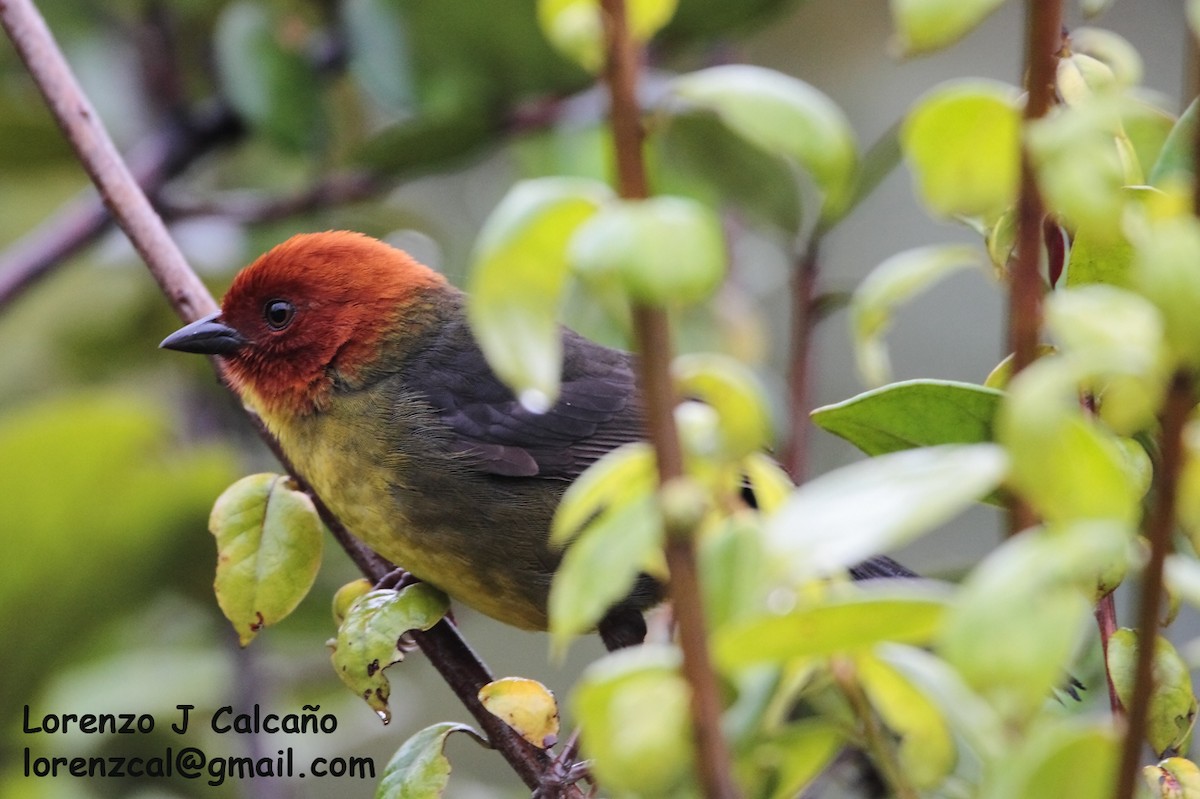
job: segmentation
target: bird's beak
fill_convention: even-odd
[[[249,342],[235,329],[219,321],[221,314],[217,312],[188,324],[165,338],[159,345],[162,348],[191,353],[214,355],[228,355],[238,350]]]

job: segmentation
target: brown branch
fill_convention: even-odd
[[[1150,556],[1141,576],[1138,611],[1136,671],[1132,697],[1127,709],[1127,723],[1115,799],[1132,799],[1147,727],[1147,712],[1154,688],[1152,667],[1163,592],[1163,569],[1165,558],[1171,548],[1171,537],[1174,529],[1178,483],[1184,460],[1183,429],[1195,404],[1191,376],[1181,371],[1174,376],[1165,403],[1161,420],[1161,457],[1158,465],[1155,498],[1146,523],[1145,534],[1150,544]]]
[[[1020,184],[1017,205],[1016,257],[1010,275],[1009,346],[1013,354],[1013,377],[1035,360],[1042,319],[1042,297],[1044,289],[1039,267],[1041,259],[1044,220],[1046,211],[1027,148],[1022,141],[1020,152]],[[1062,0],[1027,0],[1026,24],[1025,81],[1027,97],[1024,113],[1025,125],[1044,116],[1054,102],[1057,54],[1061,47],[1062,27]],[[1037,521],[1033,513],[1025,502],[1017,498],[1011,504],[1009,534],[1028,528]]]
[[[89,188],[0,255],[0,308],[7,306],[66,259],[94,241],[110,227],[112,220],[100,196]],[[219,105],[195,114],[181,124],[171,123],[146,137],[130,151],[127,161],[129,171],[145,193],[153,196],[172,178],[181,173],[200,156],[241,136],[245,130],[240,121],[228,108]]]
[[[814,234],[794,268],[791,280],[791,306],[789,360],[787,377],[788,395],[788,417],[791,426],[788,439],[784,448],[782,462],[793,482],[799,484],[805,480],[807,468],[808,435],[811,429],[808,413],[812,359],[813,332],[819,319],[816,292],[818,273],[819,240]]]
[[[113,216],[131,240],[181,319],[191,321],[216,310],[216,303],[184,259],[121,158],[103,126],[80,87],[42,19],[30,0],[0,0],[0,21],[84,167],[96,185]],[[444,620],[426,632],[412,635],[435,667],[488,734],[490,743],[502,754],[529,787],[538,787],[553,767],[548,754],[531,746],[500,720],[485,710],[477,699],[478,689],[492,678],[488,670],[461,637],[454,625]],[[387,571],[387,564],[350,536],[314,494],[313,498],[334,535],[367,576],[378,580]],[[308,486],[282,456],[277,443],[259,424],[260,434],[300,485]]]
[[[1100,635],[1106,681],[1112,715],[1116,718],[1124,715],[1125,711],[1118,696],[1107,665],[1108,661],[1109,642],[1117,629],[1117,621],[1114,594],[1110,592],[1099,601],[1094,613]]]
[[[732,779],[729,752],[721,731],[721,705],[716,677],[711,665],[692,529],[676,529],[670,524],[666,538],[666,557],[670,575],[669,592],[675,614],[683,660],[683,674],[691,689],[691,714],[695,739],[697,776],[707,799],[729,799],[738,795]],[[649,194],[643,151],[643,132],[637,95],[639,54],[628,29],[624,0],[601,0],[606,42],[606,78],[611,100],[611,121],[614,143],[619,196],[628,199],[645,199]],[[639,304],[633,308],[633,324],[639,359],[639,388],[642,393],[650,441],[655,449],[661,485],[683,475],[682,450],[673,415],[677,400],[670,376],[671,344],[669,321],[664,310]]]

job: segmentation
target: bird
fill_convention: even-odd
[[[264,423],[298,473],[343,524],[376,553],[487,616],[521,629],[546,630],[549,589],[562,553],[548,541],[553,514],[566,488],[600,457],[621,445],[646,438],[643,409],[637,388],[635,355],[601,345],[562,326],[561,391],[549,409],[527,407],[491,370],[466,319],[466,295],[439,273],[384,242],[350,230],[298,234],[267,251],[236,275],[217,312],[186,325],[162,340],[161,348],[221,357],[230,387]],[[642,574],[627,597],[610,608],[596,628],[609,650],[641,643],[647,631],[641,613],[663,599],[663,586]],[[911,576],[911,571],[881,556],[851,569],[856,578]]]

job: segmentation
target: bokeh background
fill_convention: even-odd
[[[334,631],[328,597],[355,572],[332,544],[316,588],[295,615],[242,652],[210,593],[216,551],[204,525],[212,500],[235,477],[274,466],[203,361],[157,350],[157,342],[178,323],[124,238],[111,231],[71,248],[85,181],[7,42],[0,45],[0,611],[0,797],[373,796],[376,780],[243,781],[210,788],[204,781],[37,779],[23,777],[23,756],[150,755],[182,742],[167,729],[177,704],[195,705],[201,720],[226,703],[284,713],[316,704],[340,720],[335,736],[278,738],[194,733],[185,741],[210,753],[261,756],[291,744],[301,761],[313,756],[373,755],[378,771],[405,737],[431,722],[467,716],[420,655],[392,668],[394,723],[386,728],[334,679],[323,643]],[[462,283],[475,237],[490,210],[514,181],[537,174],[605,174],[600,102],[587,76],[551,51],[541,38],[528,0],[240,0],[234,4],[204,0],[50,0],[42,9],[118,143],[152,173],[155,196],[189,258],[218,296],[238,268],[291,233],[345,227],[387,238]],[[654,47],[649,91],[669,73],[741,60],[778,69],[817,86],[843,107],[864,149],[897,122],[916,98],[943,80],[972,75],[1017,84],[1022,56],[1022,4],[1009,1],[969,38],[942,54],[907,61],[893,58],[885,0],[681,0],[679,17]],[[749,360],[769,387],[785,434],[783,369],[794,240],[755,211],[729,210],[733,278],[712,309],[681,320],[682,347],[725,349]],[[981,381],[1002,355],[1004,295],[992,278],[982,272],[957,275],[903,308],[890,340],[896,376]],[[964,227],[929,221],[900,166],[823,242],[820,288],[833,294],[850,290],[881,259],[911,246],[979,238]],[[1147,96],[1175,114],[1192,89],[1185,84],[1186,39],[1181,0],[1118,0],[1095,24],[1121,33],[1142,53]],[[579,641],[563,664],[550,661],[545,636],[510,630],[460,608],[463,631],[496,673],[535,676],[566,697],[575,674],[601,650],[595,641]],[[997,541],[1000,519],[981,508],[898,554],[924,573],[952,575]],[[36,720],[46,713],[149,712],[160,722],[151,736],[29,735],[20,729],[25,705]],[[859,393],[844,313],[834,312],[817,329],[813,405]],[[451,739],[451,797],[523,794],[501,760],[465,739]],[[809,471],[817,475],[860,456],[830,435],[812,433]],[[567,318],[585,333],[619,345],[620,334],[585,297],[576,297]],[[11,279],[37,249],[52,245],[71,250],[59,266],[26,286]],[[1068,24],[1083,24],[1079,7],[1070,2]]]

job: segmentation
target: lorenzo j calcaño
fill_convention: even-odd
[[[295,236],[261,256],[234,279],[218,313],[185,326],[161,342],[164,348],[221,356],[241,400],[264,420],[293,464],[345,526],[375,551],[475,609],[520,628],[545,629],[548,591],[560,555],[547,545],[552,515],[567,485],[605,452],[644,435],[631,355],[599,345],[564,328],[562,386],[558,402],[543,414],[527,410],[489,368],[467,324],[464,293],[402,251],[358,233],[337,231]],[[609,647],[637,643],[645,634],[640,612],[660,599],[661,589],[645,576],[599,625]],[[856,568],[857,576],[893,573],[890,562],[883,560]]]

